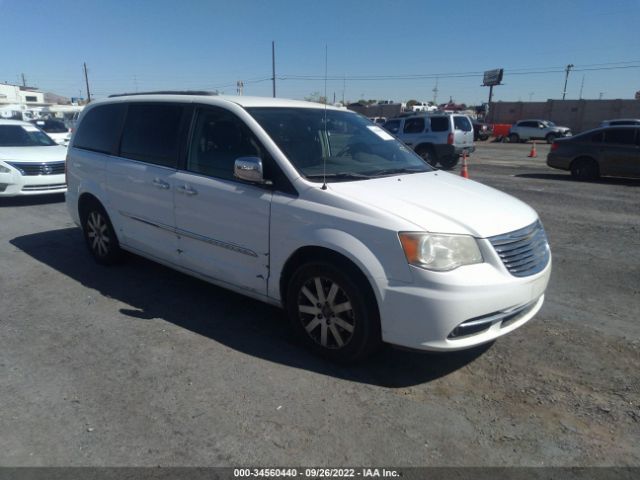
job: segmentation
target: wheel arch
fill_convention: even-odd
[[[312,261],[323,261],[344,269],[358,278],[367,289],[370,295],[372,300],[376,302],[377,309],[379,312],[380,298],[380,293],[375,281],[371,281],[375,275],[368,269],[364,265],[361,260],[335,247],[322,246],[318,245],[307,245],[299,248],[290,255],[284,264],[279,276],[278,288],[282,305],[286,307],[288,283],[299,266]],[[369,265],[369,267],[373,266],[376,271],[377,269],[375,265]]]
[[[580,155],[575,156],[571,161],[569,165],[569,170],[571,170],[576,163],[580,161],[585,161],[592,162],[596,167],[599,173],[600,171],[600,165],[598,161],[595,157],[588,155],[584,154],[580,154]]]

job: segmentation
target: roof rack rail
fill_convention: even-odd
[[[182,95],[205,96],[214,96],[219,94],[217,92],[201,91],[177,91],[168,90],[166,91],[157,91],[139,92],[131,93],[111,94],[108,98],[127,96],[150,95],[156,95],[160,94],[169,95]]]

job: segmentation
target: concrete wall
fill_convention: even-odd
[[[382,117],[391,118],[396,116],[400,114],[402,110],[402,105],[399,103],[395,104],[385,104],[381,105],[377,104],[365,106],[360,106],[351,104],[346,107],[351,110],[361,114],[367,117]]]
[[[640,100],[549,100],[545,102],[492,102],[490,106],[489,123],[503,123],[512,124],[521,119],[543,119],[550,120],[559,125],[571,128],[574,133],[591,129],[599,126],[602,121],[617,118],[640,118]]]

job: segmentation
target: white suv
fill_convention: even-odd
[[[68,152],[68,209],[74,221],[81,226],[90,252],[98,263],[109,264],[118,261],[122,250],[133,252],[220,286],[285,309],[296,332],[312,348],[333,360],[348,361],[362,358],[383,342],[424,350],[458,350],[488,342],[523,325],[540,310],[551,269],[550,253],[544,230],[535,211],[517,199],[470,180],[437,171],[385,131],[356,113],[312,103],[266,98],[165,94],[116,97],[89,105],[83,113]]]
[[[414,115],[391,119],[384,124],[384,128],[395,135],[431,165],[445,169],[452,169],[457,165],[460,156],[464,153],[469,154],[475,151],[473,126],[471,120],[466,115],[454,114],[423,114]]]

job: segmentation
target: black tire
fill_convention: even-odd
[[[116,235],[110,220],[104,208],[97,201],[93,201],[83,207],[81,213],[81,223],[86,245],[95,261],[100,264],[105,265],[111,265],[117,263],[122,259],[123,253],[121,249]]]
[[[578,158],[571,163],[571,173],[574,178],[578,180],[585,181],[589,181],[596,180],[599,176],[599,170],[598,165],[596,161],[590,158]]]
[[[512,143],[518,143],[520,142],[520,138],[518,134],[514,133],[510,133],[512,134],[509,134],[509,142]]]
[[[432,167],[436,168],[438,163],[438,158],[433,148],[427,145],[423,145],[417,147],[415,151],[422,159]]]
[[[312,262],[300,266],[292,276],[287,289],[286,310],[293,329],[304,344],[325,358],[341,363],[352,363],[363,359],[375,351],[381,344],[380,320],[376,301],[369,285],[351,268],[340,267],[326,262]]]
[[[479,135],[478,138],[478,140],[483,141],[487,141],[489,137],[489,135]]]
[[[443,170],[450,170],[457,166],[460,157],[457,155],[453,155],[455,156],[443,157],[439,162]]]
[[[558,136],[552,133],[548,133],[545,138],[547,143],[550,144],[552,144],[555,140],[557,137]]]

